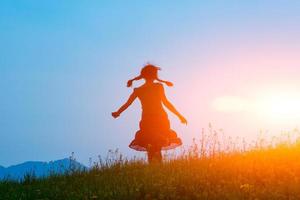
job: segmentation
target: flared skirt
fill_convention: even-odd
[[[129,147],[135,150],[140,151],[147,151],[149,148],[154,146],[159,148],[162,150],[167,150],[175,148],[181,145],[182,143],[181,139],[177,136],[176,132],[170,128],[170,123],[166,114],[164,115],[150,115],[142,116],[142,119],[139,124],[140,129],[136,132],[134,140],[130,143]]]

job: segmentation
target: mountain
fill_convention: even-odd
[[[6,168],[1,166],[0,167],[0,180],[2,179],[21,180],[23,179],[25,175],[32,175],[39,178],[46,177],[50,175],[51,174],[62,174],[68,171],[73,170],[85,170],[88,168],[87,167],[80,163],[74,160],[67,158],[63,159],[49,162],[31,161],[28,161],[21,164],[11,166]]]
[[[1,178],[3,174],[4,176],[5,170],[6,169],[2,166],[0,166],[0,176]]]

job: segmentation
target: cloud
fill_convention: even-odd
[[[237,112],[248,111],[250,103],[247,100],[237,96],[224,96],[216,98],[212,103],[212,106],[215,110],[223,112]]]

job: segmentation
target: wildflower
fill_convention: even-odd
[[[251,185],[247,183],[245,184],[240,185],[240,189],[245,192],[249,192],[253,187],[253,185]]]

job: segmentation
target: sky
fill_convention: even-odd
[[[140,117],[140,105],[137,100],[119,119],[113,119],[110,113],[118,108],[128,97],[133,90],[126,87],[126,82],[137,75],[144,64],[150,62],[161,67],[160,77],[174,82],[174,87],[166,88],[168,98],[188,120],[188,126],[182,125],[176,117],[169,112],[172,127],[183,140],[184,145],[188,146],[194,138],[199,138],[202,128],[207,129],[210,122],[216,129],[223,128],[226,136],[242,137],[250,141],[262,131],[266,134],[275,135],[281,131],[298,128],[300,120],[300,81],[299,77],[300,71],[300,0],[253,0],[249,1],[231,0],[182,1],[170,0],[163,1],[153,0],[106,1],[54,0],[1,0],[0,6],[0,165],[7,166],[30,160],[48,161],[69,157],[73,151],[79,162],[87,164],[90,158],[97,162],[97,155],[105,156],[109,149],[118,149],[126,156],[145,156],[127,147],[138,128]],[[134,83],[135,88],[142,83]]]

